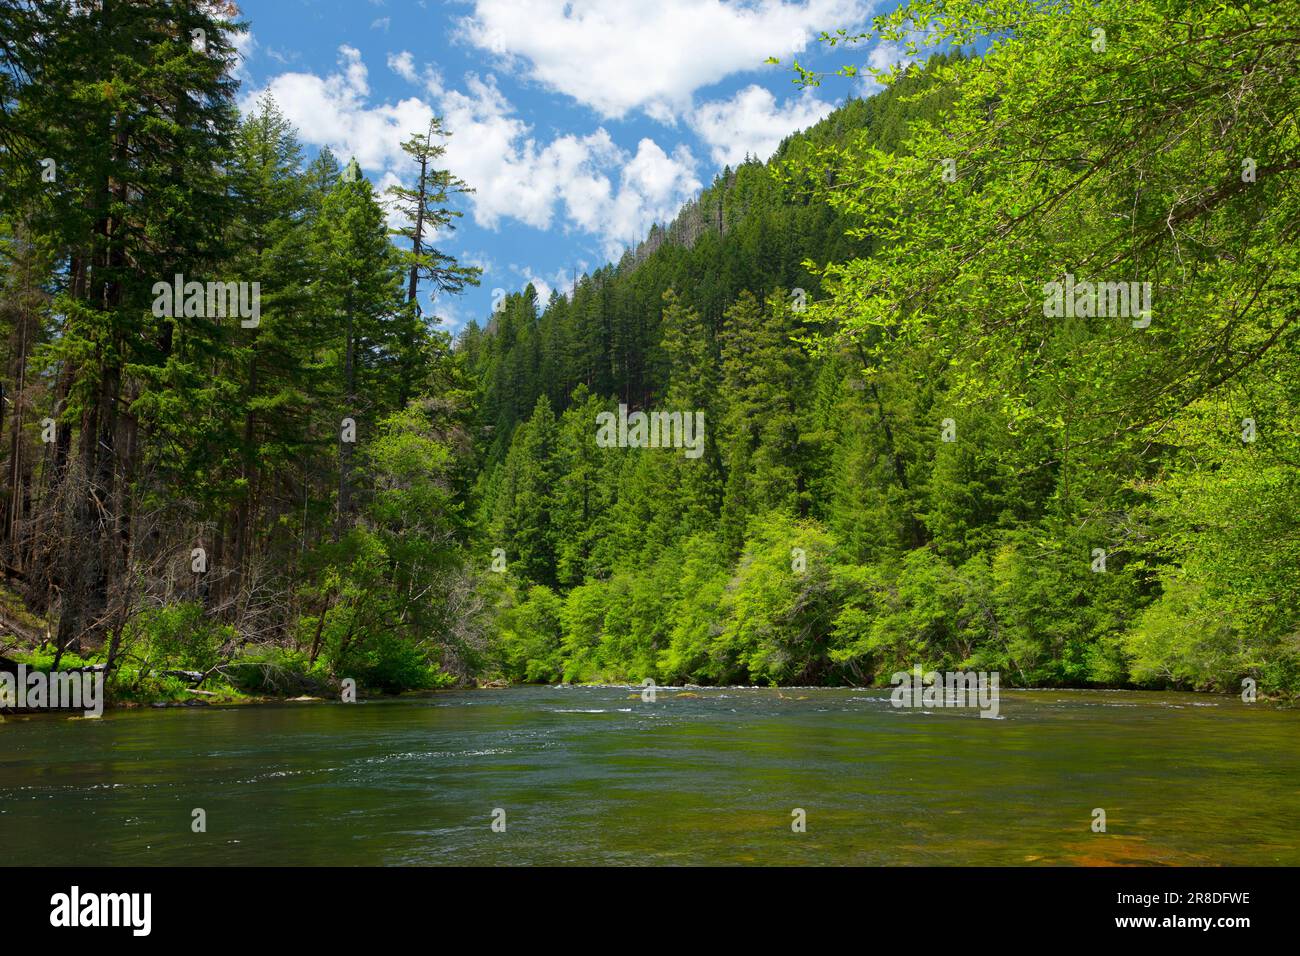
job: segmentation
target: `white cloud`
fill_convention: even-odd
[[[424,86],[429,93],[440,96],[442,92],[442,81],[440,75],[433,65],[426,63],[422,70],[417,70],[413,54],[409,51],[404,50],[397,53],[389,53],[386,61],[390,70],[409,83]]]
[[[383,18],[378,18],[371,22],[370,27],[371,30],[381,30],[384,32],[388,32],[391,22],[391,18],[387,17],[381,17]]]
[[[531,79],[579,101],[607,118],[621,117],[636,108],[665,123],[689,112],[694,92],[737,72],[759,69],[768,56],[785,57],[806,50],[822,29],[850,28],[865,21],[873,4],[870,0],[758,0],[746,3],[706,0],[475,0],[473,13],[460,21],[460,35],[472,44],[523,68]]]
[[[478,191],[472,198],[474,220],[483,227],[496,228],[502,218],[512,218],[541,229],[551,228],[558,212],[563,212],[566,227],[599,236],[608,255],[616,255],[619,248],[643,236],[653,222],[670,218],[684,201],[700,189],[693,156],[685,146],[678,146],[670,155],[649,138],[642,139],[631,156],[614,142],[604,127],[586,135],[564,134],[543,145],[535,138],[531,127],[518,117],[493,80],[470,75],[464,91],[444,90],[438,101],[447,129],[452,131],[445,156],[450,169]]]
[[[528,266],[521,267],[515,264],[510,264],[510,271],[520,277],[520,285],[517,291],[521,291],[530,283],[535,287],[539,304],[544,307],[554,292],[558,291],[562,297],[568,298],[571,294],[575,271],[579,274],[586,272],[590,266],[584,259],[569,267],[563,267],[545,275],[539,274]]]
[[[521,290],[531,283],[535,290],[539,306],[544,307],[550,298],[553,287],[551,283],[539,275],[530,267],[521,267],[511,264],[511,270],[521,277]]]
[[[440,297],[430,297],[429,314],[439,319],[443,330],[456,335],[472,320],[481,318],[476,309],[453,296],[444,296]]]
[[[480,251],[461,250],[456,257],[461,264],[479,268],[482,272],[482,279],[487,280],[495,274],[497,267],[494,260],[487,253]]]
[[[414,65],[413,55],[408,51],[402,51],[396,54],[390,53],[387,58],[387,64],[390,69],[409,82],[417,82],[418,78]]]
[[[374,106],[367,105],[369,94],[368,72],[357,49],[345,45],[340,48],[338,71],[322,78],[311,73],[290,72],[276,75],[262,89],[250,89],[241,99],[241,108],[246,114],[263,92],[270,92],[285,115],[294,124],[304,142],[332,148],[344,163],[354,155],[364,168],[384,172],[395,169],[405,174],[405,155],[401,152],[400,143],[416,131],[427,126],[434,112],[429,104],[416,97]]]
[[[710,147],[712,160],[719,165],[738,165],[749,154],[763,161],[768,160],[785,136],[814,124],[833,110],[835,105],[817,99],[810,91],[788,99],[782,107],[770,91],[758,85],[752,85],[735,93],[731,99],[703,103],[691,116],[690,123],[697,133]]]
[[[251,29],[240,32],[231,32],[226,36],[234,51],[234,64],[231,73],[242,82],[249,82],[251,78],[247,68],[247,63],[254,55],[259,46]]]
[[[491,77],[466,76],[464,90],[445,88],[432,70],[417,75],[413,59],[405,51],[388,57],[388,67],[406,78],[421,76],[428,99],[417,97],[371,105],[368,71],[356,48],[340,46],[337,71],[323,77],[311,73],[289,72],[273,77],[262,89],[249,89],[240,102],[246,114],[263,92],[269,92],[305,142],[333,149],[345,163],[353,155],[365,170],[380,173],[379,186],[409,177],[407,160],[400,143],[428,124],[436,109],[450,132],[445,160],[449,169],[477,191],[467,198],[477,224],[496,229],[503,219],[513,219],[544,230],[556,225],[596,236],[609,257],[645,234],[653,222],[667,220],[700,186],[691,152],[680,144],[670,154],[649,138],[642,139],[632,155],[617,145],[603,127],[585,135],[565,134],[543,143],[514,110]]]
[[[399,212],[395,204],[386,197],[386,191],[389,187],[402,185],[403,181],[397,173],[391,169],[383,172],[374,186],[376,193],[383,197],[386,221],[390,229],[395,229],[411,225],[411,221],[409,217]],[[432,242],[437,236],[430,234],[429,238]]]
[[[274,48],[266,47],[266,55],[281,65],[286,65],[300,60],[301,56],[298,52],[294,51],[283,52]]]

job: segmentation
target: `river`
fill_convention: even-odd
[[[660,689],[653,704],[629,687],[526,687],[446,692],[394,700],[112,711],[96,721],[45,715],[0,724],[0,861],[7,865],[880,864],[1102,865],[1107,864],[1300,864],[1300,712],[1221,696],[1121,691],[1003,691],[998,719],[981,719],[974,710],[895,710],[886,691],[853,689]],[[1093,832],[1094,808],[1106,813],[1106,833]],[[797,808],[806,814],[806,832],[792,831]],[[202,809],[207,831],[194,833],[195,809]]]

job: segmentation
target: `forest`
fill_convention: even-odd
[[[333,693],[345,677],[372,693],[525,682],[872,686],[910,668],[1000,671],[1003,686],[1175,688],[1288,697],[1300,690],[1300,130],[1300,3],[916,0],[878,18],[869,34],[825,34],[831,48],[883,39],[910,54],[863,97],[858,69],[825,76],[787,63],[795,84],[850,96],[830,117],[784,141],[772,158],[731,167],[634,248],[541,301],[531,285],[453,335],[426,304],[481,280],[442,248],[473,186],[442,167],[443,123],[409,131],[409,183],[380,193],[350,157],[309,153],[271,98],[240,115],[232,39],[247,27],[234,4],[135,0],[0,0],[0,657],[44,668],[101,667],[116,701]],[[598,440],[598,423],[621,408],[703,422],[702,450]]]

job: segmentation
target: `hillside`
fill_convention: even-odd
[[[117,16],[60,3],[0,5],[0,556],[8,621],[5,654],[26,654],[35,665],[102,664],[116,696],[302,692],[356,680],[365,690],[402,691],[476,681],[885,684],[895,671],[1000,671],[1004,685],[1160,687],[1292,694],[1300,687],[1300,489],[1294,102],[1300,97],[1286,3],[1249,13],[1230,5],[1186,15],[1220,59],[1166,41],[1168,12],[1156,1],[1026,18],[1012,31],[954,3],[952,16],[900,11],[880,35],[889,43],[912,39],[913,15],[940,49],[980,49],[905,70],[876,96],[851,100],[771,159],[729,169],[621,261],[581,277],[570,295],[539,302],[531,286],[453,339],[421,310],[421,288],[456,291],[479,273],[430,245],[466,185],[441,166],[441,120],[402,144],[409,184],[382,193],[327,149],[308,161],[297,132],[269,96],[239,116],[234,38],[224,7],[186,10],[180,31],[172,4],[131,4]],[[1124,40],[1092,49],[1090,16],[1123,21]],[[396,203],[410,224],[392,229],[386,207]]]

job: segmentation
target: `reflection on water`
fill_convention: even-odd
[[[604,687],[460,691],[389,701],[111,712],[98,722],[43,716],[0,725],[0,859],[7,864],[309,865],[444,864],[995,864],[999,865],[1300,864],[1300,714],[1229,697],[1108,691],[1002,691],[1001,720],[980,720],[976,711],[893,709],[886,692],[855,689],[660,689],[656,703],[643,703],[638,688]],[[807,833],[791,832],[792,809],[807,810]],[[1093,808],[1105,809],[1108,833],[1091,832]],[[207,833],[190,832],[194,808],[206,810]],[[495,808],[506,810],[506,833],[490,829]]]

